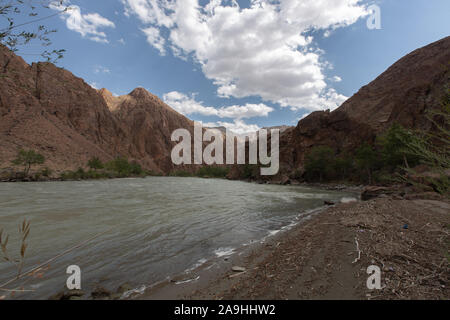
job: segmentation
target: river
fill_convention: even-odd
[[[349,193],[294,186],[264,185],[235,181],[211,179],[163,177],[90,181],[27,183],[0,183],[0,225],[10,236],[8,248],[12,256],[18,256],[19,249],[18,226],[26,217],[31,223],[31,231],[27,240],[28,246],[24,267],[25,271],[102,232],[107,232],[94,240],[51,263],[49,269],[38,271],[32,279],[28,277],[23,289],[34,290],[16,294],[13,298],[28,299],[45,299],[64,289],[67,277],[66,268],[70,265],[77,265],[81,268],[82,289],[88,292],[97,285],[113,290],[125,282],[135,287],[147,286],[172,276],[179,274],[212,258],[232,254],[237,248],[271,235],[298,221],[301,216],[310,210],[323,206],[324,200],[339,201],[344,197],[355,196]],[[14,277],[17,269],[9,263],[2,261],[0,265],[0,284]],[[16,282],[7,288],[15,288]]]

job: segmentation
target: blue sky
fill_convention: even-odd
[[[137,87],[144,87],[190,118],[211,125],[224,125],[239,132],[250,131],[260,127],[280,125],[296,125],[299,119],[312,111],[334,108],[375,78],[401,57],[413,50],[450,35],[450,0],[394,0],[372,1],[344,0],[281,0],[276,2],[267,0],[238,1],[202,0],[163,1],[159,0],[70,0],[65,3],[74,9],[44,22],[59,31],[52,35],[53,48],[63,48],[67,50],[64,58],[57,63],[97,88],[106,88],[117,95],[127,94]],[[374,4],[381,8],[381,29],[367,28],[368,6]],[[29,62],[35,61],[40,48],[33,44],[18,51]],[[42,17],[54,13],[57,8],[40,11]]]

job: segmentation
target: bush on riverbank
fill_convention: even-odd
[[[61,180],[79,180],[102,179],[120,178],[131,177],[142,177],[148,175],[137,162],[130,162],[125,158],[119,157],[111,161],[103,163],[97,158],[93,158],[89,160],[87,166],[91,169],[87,171],[80,167],[77,171],[68,171],[64,172],[61,176]]]
[[[223,167],[206,166],[201,168],[195,173],[195,176],[205,178],[224,178],[228,175],[229,171],[229,168]]]
[[[169,173],[168,176],[175,177],[189,177],[212,178],[226,178],[229,172],[229,168],[227,167],[208,166],[204,166],[199,169],[195,172],[191,172],[183,170],[175,170]]]
[[[192,177],[195,175],[192,173],[187,171],[181,170],[174,170],[169,173],[168,176],[173,177]]]

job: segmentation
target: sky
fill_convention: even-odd
[[[207,126],[224,126],[239,133],[255,131],[263,127],[283,125],[297,125],[299,120],[314,111],[336,108],[403,56],[416,49],[450,35],[450,0],[387,0],[369,1],[347,0],[71,0],[63,3],[71,9],[41,22],[58,31],[51,35],[52,49],[66,49],[65,57],[56,63],[82,78],[94,88],[106,88],[116,95],[127,94],[137,87],[143,87],[192,120],[201,121]],[[18,54],[30,63],[39,59],[38,53],[41,49],[36,43],[19,49]],[[45,17],[58,12],[62,7],[53,2],[49,9],[39,9],[39,17]],[[22,16],[16,21],[23,22],[31,18]]]

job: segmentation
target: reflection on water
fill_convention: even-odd
[[[0,228],[4,228],[11,235],[9,249],[18,251],[17,226],[25,217],[31,220],[31,230],[25,270],[103,231],[111,230],[86,246],[70,253],[52,264],[42,279],[33,280],[29,285],[37,292],[23,294],[19,297],[45,299],[64,288],[67,277],[65,273],[67,266],[75,264],[82,269],[82,289],[88,291],[97,284],[113,289],[126,282],[138,287],[143,284],[151,284],[184,271],[211,257],[231,254],[235,248],[251,241],[260,239],[290,224],[301,212],[322,206],[325,199],[337,201],[350,194],[292,186],[262,185],[241,182],[211,179],[153,177],[144,179],[127,179],[99,181],[0,184]],[[0,283],[14,276],[14,269],[5,262],[0,262]]]

